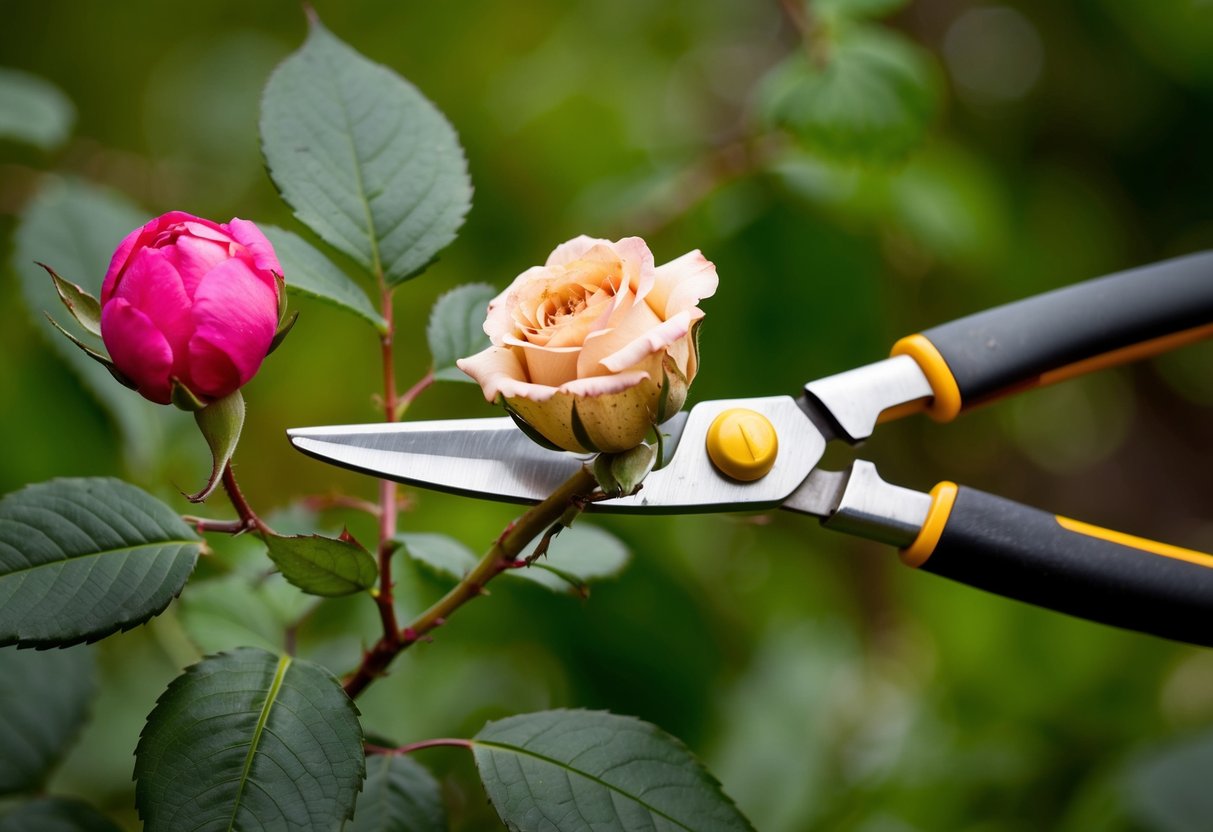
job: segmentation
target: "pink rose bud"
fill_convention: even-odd
[[[113,256],[101,290],[101,335],[114,365],[146,399],[165,405],[172,401],[174,382],[203,405],[233,393],[254,377],[273,342],[279,322],[279,281],[282,270],[270,243],[253,223],[236,218],[223,225],[176,210],[155,219],[125,237]]]
[[[492,345],[481,353],[457,361],[459,367],[479,383],[488,401],[503,400],[510,413],[549,444],[574,452],[622,452],[638,446],[650,431],[681,408],[698,369],[696,329],[704,314],[697,304],[715,292],[718,282],[715,266],[696,249],[658,267],[644,240],[634,237],[611,241],[581,236],[556,247],[543,266],[530,268],[489,304],[484,329]]]

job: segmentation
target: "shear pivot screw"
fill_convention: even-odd
[[[747,482],[757,480],[769,473],[775,462],[778,451],[778,441],[776,432],[770,421],[760,413],[746,408],[734,408],[721,412],[714,420],[707,431],[706,442],[707,452],[714,465],[724,474],[736,480]]]

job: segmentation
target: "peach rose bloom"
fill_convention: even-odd
[[[696,329],[704,314],[697,303],[715,292],[718,282],[715,266],[696,250],[658,267],[645,241],[633,236],[615,242],[581,236],[556,247],[543,266],[528,269],[490,303],[484,328],[492,343],[488,350],[458,361],[458,366],[480,384],[488,402],[503,400],[508,411],[556,447],[575,452],[620,452],[639,445],[652,428],[680,410],[698,369]]]

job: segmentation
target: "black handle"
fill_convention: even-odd
[[[979,491],[944,483],[934,489],[931,511],[917,541],[901,553],[907,563],[980,589],[1086,619],[1194,644],[1213,646],[1213,556],[1110,531],[1063,518]]]
[[[952,411],[1022,388],[1055,381],[1090,370],[1155,354],[1213,334],[1213,255],[1210,251],[1170,260],[1098,278],[984,311],[928,330],[899,342],[893,352],[912,354],[926,372],[938,399],[954,399]],[[946,406],[932,409],[938,419],[956,415]]]

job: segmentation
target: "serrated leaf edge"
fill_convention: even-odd
[[[535,713],[572,714],[593,714],[609,716],[631,721],[647,730],[651,734],[658,734],[687,756],[709,785],[714,786],[721,801],[733,808],[749,830],[753,831],[753,825],[741,812],[734,801],[724,790],[720,782],[680,739],[657,726],[636,717],[616,714],[606,710],[574,709],[560,708]],[[575,772],[605,787],[613,793],[623,795],[682,829],[692,832],[696,831],[617,788],[566,764],[543,755],[525,751],[512,746],[481,740],[474,737],[470,740],[474,749],[478,746],[522,753],[533,758],[548,762],[564,770]],[[533,714],[519,714],[514,716],[487,722],[478,734],[492,726],[513,719],[528,716]]]
[[[161,614],[180,594],[188,580],[188,575],[181,588],[167,599],[164,605],[150,611],[148,615],[64,640],[24,639],[19,636],[15,639],[7,641],[0,639],[0,648],[14,645],[19,648],[47,649],[52,648],[66,648],[81,644],[91,644],[116,633],[123,633],[142,625]],[[203,542],[199,537],[179,539],[171,539],[114,548],[73,558],[66,558],[48,563],[38,564],[4,573],[0,578],[13,574],[77,561],[83,558],[106,555],[116,552],[129,551],[144,547],[185,546],[198,547],[193,553],[193,561],[188,574],[193,573]],[[136,486],[114,477],[57,478],[32,484],[0,496],[0,506],[16,496],[37,488],[58,483],[76,484],[94,481],[100,483],[115,483],[142,491]],[[142,492],[153,499],[152,495]]]
[[[131,779],[138,783],[141,763],[140,754],[148,737],[148,732],[152,725],[151,718],[166,700],[180,687],[187,683],[191,676],[196,675],[205,662],[235,655],[242,651],[252,651],[264,653],[272,658],[275,654],[262,648],[246,646],[210,653],[187,667],[169,683],[157,699],[141,730],[134,754],[137,760]],[[312,668],[329,677],[340,688],[341,682],[324,666],[313,662],[303,661],[304,665]],[[360,727],[361,713],[355,701],[346,697],[345,704],[350,710]],[[362,759],[360,789],[365,782],[366,774],[365,755]],[[142,807],[136,799],[136,811],[141,820],[145,817]],[[279,666],[281,670],[281,659],[288,659],[288,663],[294,663],[294,659],[286,655],[279,657]],[[276,680],[285,681],[286,672],[283,668],[281,675],[276,674]],[[345,816],[347,820],[353,816],[353,805]],[[266,717],[268,722],[268,711]]]

